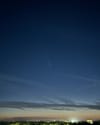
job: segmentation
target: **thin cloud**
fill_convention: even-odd
[[[5,82],[11,84],[16,85],[15,83],[19,83],[21,84],[16,84],[19,85],[32,86],[36,86],[41,88],[48,89],[48,86],[41,82],[38,82],[33,80],[29,80],[22,78],[17,77],[4,74],[0,74],[0,81],[5,80],[3,81],[7,81]],[[1,82],[0,82],[1,85],[3,83]]]
[[[100,80],[98,79],[93,79],[91,78],[78,75],[76,75],[65,73],[56,72],[56,75],[62,76],[66,78],[70,78],[76,80],[82,80],[82,81],[90,83],[90,84],[85,85],[87,86],[84,85],[84,87],[89,88],[87,89],[93,88],[100,87]]]
[[[84,109],[85,107],[85,109],[100,110],[100,104],[95,104],[97,103],[93,104],[76,104],[78,103],[74,104],[73,103],[71,104],[64,104],[66,103],[62,104],[64,103],[60,104],[52,104],[42,103],[28,102],[0,102],[0,108],[15,108],[19,109],[32,108],[36,109],[37,107],[37,109],[42,108],[46,109],[59,110],[72,110],[72,111],[77,108],[78,110],[78,108],[81,109],[79,108]]]
[[[5,84],[11,86],[9,85],[14,86],[16,86],[21,87],[19,86],[24,87],[37,88],[37,90],[40,89],[38,90],[43,90],[44,91],[45,90],[51,92],[51,91],[54,92],[57,90],[55,88],[50,86],[51,85],[44,83],[46,82],[40,82],[32,80],[30,80],[18,77],[14,76],[12,76],[5,74],[1,74],[0,72],[0,85],[3,86],[4,84],[5,82]]]
[[[65,104],[69,104],[67,105],[72,104],[70,105],[75,104],[75,101],[72,100],[64,97],[58,97],[58,99],[61,103]]]
[[[69,77],[74,79],[78,79],[90,82],[100,83],[100,80],[96,79],[91,79],[91,78],[78,75],[69,74],[65,73],[56,72],[57,74],[65,77]]]

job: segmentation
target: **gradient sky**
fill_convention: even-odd
[[[100,119],[100,4],[97,0],[93,1],[86,0],[66,1],[34,1],[36,2],[23,0],[25,2],[13,1],[5,1],[0,3],[0,113],[0,118],[15,117],[23,117],[37,119],[72,119],[70,118],[85,119],[89,118],[94,119]]]

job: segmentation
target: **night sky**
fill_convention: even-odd
[[[99,0],[91,1],[87,0],[83,0],[55,1],[31,1],[18,1],[6,1],[0,2],[0,119],[5,119],[8,117],[16,117],[20,118],[23,117],[26,119],[32,118],[33,119],[70,119],[74,118],[83,120],[88,118],[93,119],[100,119],[100,4]]]

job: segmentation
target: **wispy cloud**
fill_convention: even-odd
[[[34,81],[28,80],[14,76],[12,76],[4,74],[0,74],[0,80],[4,80],[9,82],[13,82],[13,85],[16,81],[17,83],[30,84],[36,84],[32,82]]]
[[[76,80],[81,80],[81,81],[89,84],[83,85],[83,86],[87,88],[93,88],[100,87],[100,79],[96,79],[92,78],[79,75],[75,74],[65,73],[59,72],[55,72],[55,74],[59,76],[63,76],[64,78],[68,78]]]
[[[56,72],[57,74],[61,76],[68,77],[75,79],[78,79],[91,82],[100,83],[100,80],[96,79],[91,79],[93,78],[86,77],[79,75],[67,73]]]
[[[1,74],[0,72],[0,81],[3,81],[1,80],[6,81],[6,84],[9,84],[7,83],[14,85],[20,85],[21,87],[21,85],[25,86],[23,85],[28,86],[35,86],[41,88],[47,89],[49,87],[45,85],[47,84],[44,84],[44,83],[33,80],[29,80],[25,78],[22,78],[14,76],[10,75],[12,76],[5,74]],[[1,85],[3,83],[1,82],[0,82]]]
[[[39,108],[37,109],[42,108],[46,109],[59,110],[72,110],[72,111],[76,109],[77,108],[81,109],[79,108],[85,109],[83,108],[95,110],[100,110],[100,104],[94,103],[96,104],[80,104],[74,103],[76,104],[71,103],[73,104],[69,103],[71,104],[66,103],[65,105],[65,103],[59,104],[55,103],[55,104],[42,103],[28,102],[10,102],[6,101],[8,102],[0,102],[0,108],[15,108],[19,109],[32,108],[36,108],[34,109]]]

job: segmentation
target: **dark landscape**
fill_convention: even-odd
[[[95,121],[92,123],[84,122],[86,121],[74,123],[70,122],[58,121],[53,122],[51,121],[45,122],[47,121],[40,121],[36,122],[38,121],[30,122],[24,122],[26,121],[20,122],[21,121],[17,122],[18,121],[14,122],[0,122],[0,125],[100,125],[100,121]]]

